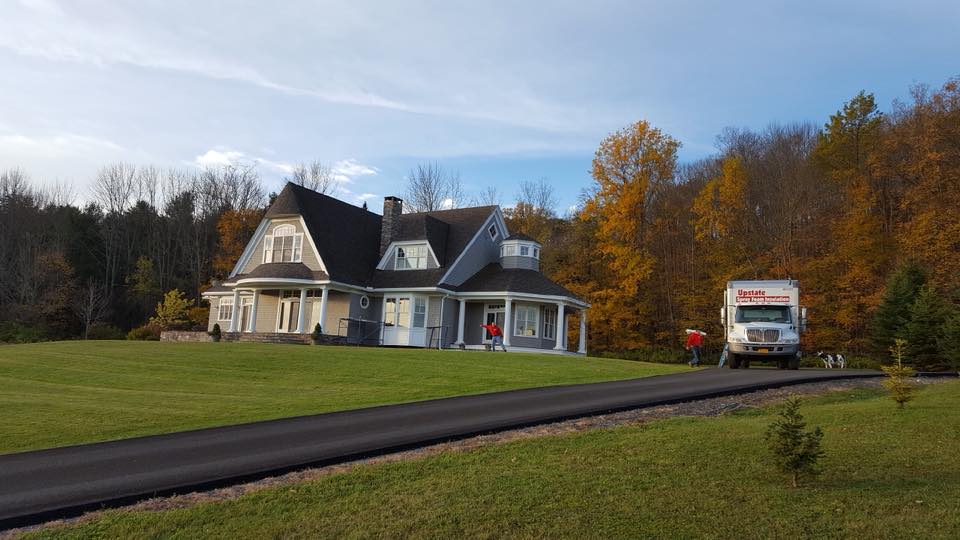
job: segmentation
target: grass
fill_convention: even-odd
[[[613,360],[512,353],[508,355],[476,352],[222,343],[175,343],[108,341],[76,341],[2,346],[0,356],[0,453],[5,453],[237,423],[441,397],[530,387],[633,378],[681,371],[679,367]]]
[[[904,412],[878,391],[845,392],[805,401],[801,410],[811,424],[824,427],[824,475],[808,486],[795,489],[764,460],[763,432],[777,410],[769,408],[715,418],[679,418],[642,425],[521,441],[463,453],[449,453],[420,460],[358,467],[355,471],[286,487],[269,489],[231,500],[160,512],[113,510],[78,526],[43,530],[27,538],[151,537],[196,538],[296,537],[307,538],[408,537],[458,538],[537,537],[594,538],[648,537],[673,538],[960,538],[960,462],[960,382],[950,382],[925,388]]]

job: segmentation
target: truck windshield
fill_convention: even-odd
[[[790,310],[789,306],[738,306],[736,310],[736,322],[741,323],[759,322],[790,323],[791,321]]]

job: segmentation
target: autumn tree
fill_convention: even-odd
[[[243,251],[255,232],[262,218],[263,212],[258,209],[241,209],[239,210],[229,210],[223,213],[217,223],[218,241],[217,250],[213,262],[213,275],[223,278],[229,274],[239,259]]]
[[[185,297],[184,293],[175,289],[166,293],[162,302],[157,304],[155,316],[150,318],[150,324],[165,330],[186,328],[190,326],[190,309],[194,306],[194,301]]]
[[[679,143],[645,121],[640,121],[608,136],[596,151],[592,168],[592,175],[595,183],[591,194],[585,203],[583,217],[596,220],[596,254],[610,266],[614,279],[594,292],[592,300],[595,316],[620,331],[622,346],[629,348],[651,344],[652,338],[649,325],[650,299],[642,286],[651,276],[655,261],[650,252],[650,230],[654,217],[654,204],[674,180]]]

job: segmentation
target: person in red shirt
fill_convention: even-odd
[[[700,351],[703,341],[703,333],[697,330],[687,330],[688,336],[685,346],[686,350],[692,351],[693,359],[687,363],[692,367],[698,367],[700,363]]]
[[[492,343],[491,350],[495,352],[498,345],[501,347],[504,352],[508,352],[503,343],[502,330],[495,322],[488,325],[481,324],[480,326],[485,329],[492,336]]]

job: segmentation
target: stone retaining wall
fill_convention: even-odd
[[[211,342],[213,341],[212,337],[205,332],[199,331],[161,331],[160,341],[181,342]]]

